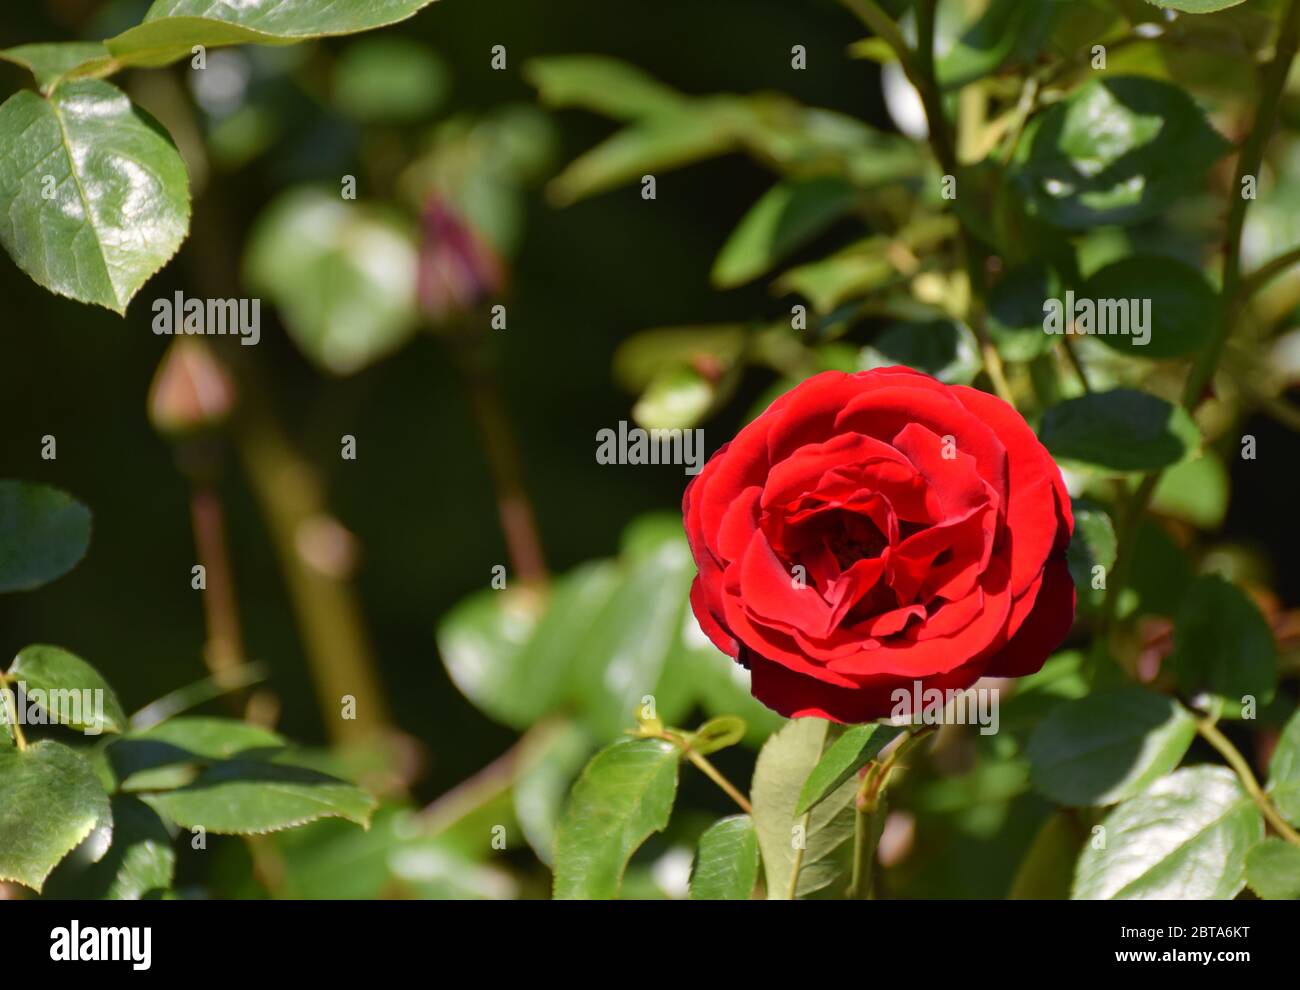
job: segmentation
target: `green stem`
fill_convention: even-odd
[[[1258,107],[1250,132],[1240,152],[1225,236],[1222,286],[1223,312],[1207,345],[1199,354],[1185,385],[1183,400],[1188,409],[1194,407],[1213,375],[1242,306],[1241,246],[1246,215],[1250,200],[1242,195],[1243,180],[1248,177],[1257,179],[1264,155],[1273,132],[1279,103],[1300,41],[1300,0],[1291,0],[1279,30],[1273,58],[1265,70]]]
[[[1207,384],[1211,381],[1244,302],[1241,269],[1242,236],[1249,201],[1241,195],[1243,178],[1257,176],[1272,133],[1280,99],[1300,42],[1300,0],[1291,0],[1281,25],[1273,59],[1266,68],[1259,102],[1251,131],[1239,154],[1232,203],[1225,233],[1222,287],[1223,310],[1206,347],[1200,351],[1185,383],[1181,404],[1190,411],[1196,407]],[[1125,585],[1132,555],[1132,541],[1162,473],[1159,469],[1146,475],[1126,506],[1117,545],[1117,558],[1108,582],[1101,622],[1102,635],[1107,638],[1116,620],[1120,592]]]
[[[706,757],[694,750],[687,750],[686,755],[688,760],[699,769],[720,788],[744,811],[748,814],[753,814],[753,806],[746,797],[719,772],[716,768]]]
[[[1243,304],[1264,288],[1267,284],[1293,267],[1300,263],[1300,245],[1275,257],[1241,280],[1240,299]]]
[[[1300,846],[1300,836],[1281,815],[1259,783],[1247,761],[1240,752],[1209,718],[1197,721],[1197,732],[1223,756],[1240,780],[1243,786],[1268,822],[1284,840],[1296,846]]]
[[[905,756],[928,736],[937,731],[937,726],[924,726],[908,732],[895,744],[886,759],[872,762],[864,775],[855,800],[855,824],[853,865],[850,885],[846,894],[847,899],[872,899],[874,886],[872,862],[882,829],[887,790],[891,775]]]
[[[7,686],[8,680],[4,674],[0,672],[0,703],[4,703],[6,710],[6,718],[14,737],[15,744],[20,752],[26,750],[27,742],[20,723],[15,692]]]
[[[920,96],[926,114],[930,147],[945,174],[958,177],[959,167],[955,138],[943,108],[942,95],[934,75],[934,45],[936,0],[921,0],[917,7],[917,50],[913,52],[892,18],[873,0],[840,0],[894,51],[906,76]],[[1001,359],[985,328],[985,252],[963,221],[959,228],[963,261],[970,285],[970,303],[967,322],[977,340],[984,366],[997,395],[1009,404],[1015,404]]]

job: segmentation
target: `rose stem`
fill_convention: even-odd
[[[1218,751],[1230,765],[1265,818],[1284,840],[1296,846],[1300,846],[1300,835],[1286,821],[1260,786],[1250,766],[1241,753],[1217,727],[1212,719],[1197,719],[1197,732]]]
[[[1225,235],[1222,287],[1223,310],[1209,344],[1199,352],[1184,388],[1181,404],[1190,412],[1199,403],[1203,390],[1211,381],[1227,341],[1241,311],[1242,294],[1250,285],[1241,280],[1241,249],[1246,213],[1250,201],[1241,195],[1244,179],[1258,174],[1274,125],[1280,99],[1300,43],[1300,0],[1291,0],[1280,28],[1273,58],[1265,70],[1258,107],[1250,133],[1239,154],[1235,180],[1231,192],[1233,198]],[[1159,469],[1146,475],[1130,499],[1121,522],[1117,556],[1104,600],[1101,631],[1107,639],[1117,617],[1119,594],[1126,582],[1132,555],[1132,541],[1162,473]]]
[[[922,0],[917,7],[917,49],[913,53],[894,20],[873,0],[840,0],[894,51],[907,78],[920,95],[928,122],[929,143],[936,158],[946,174],[956,177],[959,172],[959,162],[954,138],[942,106],[942,99],[934,74],[934,49],[936,0]],[[985,259],[983,250],[962,219],[958,216],[964,262],[970,284],[970,300],[967,322],[977,339],[985,369],[998,396],[1009,404],[1014,402],[1000,356],[988,335],[985,325]]]

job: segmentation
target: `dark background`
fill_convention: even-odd
[[[176,259],[137,296],[126,318],[55,297],[0,260],[0,475],[55,483],[88,504],[95,516],[94,539],[87,559],[73,573],[38,593],[0,597],[0,655],[35,642],[58,642],[102,668],[130,710],[202,676],[203,612],[189,579],[194,558],[186,483],[146,417],[146,390],[168,340],[150,333],[150,302],[178,290],[201,296],[200,281],[235,278],[246,232],[264,203],[292,182],[347,173],[360,142],[344,124],[319,120],[245,168],[214,176],[196,203],[193,234]],[[610,355],[627,334],[650,326],[763,316],[778,305],[761,287],[721,294],[708,287],[709,266],[734,223],[770,183],[770,176],[746,159],[733,156],[659,178],[658,200],[646,203],[629,187],[559,210],[532,196],[522,248],[513,267],[502,372],[550,565],[556,571],[615,551],[622,526],[642,511],[679,506],[681,472],[597,466],[595,432],[628,417],[632,400],[610,381]],[[401,727],[427,744],[432,769],[418,789],[432,797],[503,751],[514,735],[476,712],[449,682],[437,657],[432,628],[452,604],[487,583],[492,565],[506,560],[487,470],[459,382],[441,341],[423,335],[394,356],[348,379],[328,378],[300,357],[265,304],[262,343],[252,351],[275,388],[271,399],[285,427],[322,473],[333,509],[363,546],[357,585],[389,698]],[[534,99],[518,70],[534,54],[601,53],[626,59],[688,93],[774,89],[887,126],[874,65],[845,57],[844,45],[862,32],[835,3],[782,0],[473,0],[442,0],[395,29],[433,44],[452,69],[453,90],[442,115]],[[286,592],[258,511],[232,456],[223,489],[247,652],[269,664],[286,734],[311,743],[325,740]],[[1263,421],[1248,427],[1271,454],[1237,469],[1228,535],[1268,546],[1275,561],[1286,561],[1296,549],[1289,467],[1300,453],[1295,437]],[[51,0],[0,9],[0,45],[106,35],[141,15],[148,3],[105,4]],[[557,113],[563,163],[613,129],[587,113]],[[706,424],[709,449],[724,441],[763,382],[753,376],[729,413]],[[2,95],[31,84],[22,69],[0,65]],[[1280,567],[1278,590],[1288,604],[1300,599],[1293,568]],[[344,432],[358,436],[359,460],[342,462],[337,445]],[[790,46],[807,45],[808,70],[790,71]],[[490,70],[490,48],[507,47],[509,71]],[[57,436],[58,460],[40,460],[40,437]]]

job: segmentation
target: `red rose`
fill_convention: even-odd
[[[1017,677],[1037,671],[1070,630],[1076,593],[1064,557],[1073,527],[1070,503],[1058,468],[1018,412],[1000,399],[968,387],[950,386],[901,366],[850,375],[832,371],[813,377],[784,395],[715,454],[686,489],[683,505],[686,531],[699,572],[691,591],[691,605],[704,632],[718,647],[751,670],[753,695],[782,714],[860,723],[890,715],[895,689],[964,689],[983,676]]]

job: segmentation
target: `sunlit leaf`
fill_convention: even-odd
[[[555,899],[609,899],[617,897],[628,860],[645,839],[667,826],[676,794],[681,750],[670,743],[654,739],[628,739],[610,745],[595,756],[576,783],[557,831],[554,893]]]
[[[275,302],[295,343],[317,365],[336,374],[353,373],[404,344],[417,325],[415,306],[417,254],[412,232],[377,209],[343,201],[338,194],[315,189],[295,190],[273,202],[256,224],[243,262],[248,284]]]
[[[1183,409],[1151,394],[1129,389],[1116,389],[1111,391],[1091,393],[1054,406],[1045,413],[1040,428],[1040,439],[1055,457],[1115,471],[1144,471],[1172,465],[1191,454],[1200,447],[1200,433],[1195,423]]]
[[[1263,820],[1257,807],[1227,767],[1199,766],[1182,769],[1155,782],[1149,789],[1115,808],[1101,823],[1101,841],[1088,841],[1080,857],[1071,898],[1075,899],[1138,899],[1205,900],[1232,899],[1246,885],[1246,854],[1264,836]]]
[[[96,829],[111,828],[112,815],[108,797],[89,762],[74,749],[44,739],[23,750],[0,750],[0,880],[12,880],[39,891],[53,868]]]
[[[736,815],[721,819],[704,832],[700,839],[690,883],[690,895],[692,900],[748,900],[753,890],[758,876],[759,856],[757,837],[750,815]]]
[[[190,211],[188,177],[183,161],[165,131],[116,88],[98,79],[63,82],[46,100],[29,90],[16,93],[0,107],[0,212],[8,219],[0,228],[0,241],[25,274],[50,291],[124,314],[132,297],[177,251],[188,230]]]

